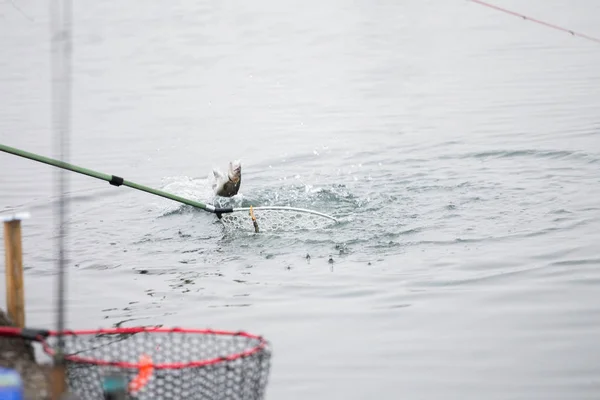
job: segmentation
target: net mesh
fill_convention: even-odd
[[[232,334],[227,335],[206,333],[205,334],[178,332],[140,332],[135,334],[105,333],[64,336],[64,352],[66,356],[67,378],[70,391],[74,392],[82,400],[103,400],[103,379],[114,374],[118,374],[131,384],[138,378],[139,385],[140,369],[124,365],[101,365],[107,362],[112,363],[139,363],[142,355],[149,356],[154,367],[146,383],[137,391],[131,393],[135,399],[199,399],[208,400],[217,399],[256,400],[263,399],[268,378],[270,363],[270,350],[262,339]],[[210,365],[186,366],[181,364],[213,360],[218,361]]]
[[[286,209],[254,208],[253,211],[260,232],[271,232],[301,230],[316,230],[325,228],[335,223],[335,221],[322,215],[310,213],[293,209]],[[240,231],[255,232],[255,228],[249,211],[243,210],[222,215],[221,221],[226,229],[233,231]]]

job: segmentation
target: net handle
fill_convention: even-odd
[[[106,174],[43,156],[12,147],[4,145],[0,143],[0,151],[19,156],[56,167],[103,180],[116,187],[125,186],[191,206],[213,213],[220,219],[222,214],[230,213],[238,211],[249,211],[249,208],[237,208],[229,207],[221,208],[211,205],[188,199],[127,180],[119,176]],[[254,207],[254,209],[274,209],[296,211],[318,215],[336,221],[336,219],[328,215],[310,210],[289,207],[277,206],[267,206],[263,207]]]

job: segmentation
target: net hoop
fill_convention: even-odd
[[[218,364],[222,362],[233,361],[256,354],[268,348],[268,342],[260,336],[241,331],[237,332],[203,329],[162,328],[132,327],[130,328],[118,328],[87,330],[69,331],[63,331],[62,335],[66,336],[107,335],[147,333],[175,333],[197,335],[237,336],[255,340],[256,345],[246,350],[225,356],[183,363],[181,362],[152,364],[154,369],[179,369],[197,367],[201,367]],[[139,368],[144,366],[139,362],[110,361],[72,355],[65,355],[66,360],[78,363],[108,366],[112,366],[122,368]],[[51,356],[57,354],[47,341],[43,340],[42,343],[44,351]],[[50,337],[60,335],[55,331],[48,331]]]
[[[219,215],[219,220],[227,230],[236,232],[240,231],[245,232],[264,233],[283,232],[297,230],[319,230],[324,229],[338,222],[336,218],[320,212],[301,208],[284,206],[261,206],[255,207],[251,206],[240,208],[232,208],[225,213]]]
[[[171,328],[133,327],[98,329],[90,330],[69,330],[61,331],[63,336],[111,335],[130,335],[140,333],[175,333],[197,335],[236,336],[254,340],[257,344],[245,350],[226,356],[212,358],[184,363],[158,363],[152,365],[154,369],[179,369],[191,367],[200,367],[218,364],[219,362],[233,361],[256,354],[269,348],[269,343],[261,336],[241,331],[236,332],[219,330],[203,329]],[[0,327],[0,337],[23,337],[40,342],[45,353],[53,357],[57,353],[47,341],[47,337],[58,337],[61,333],[50,330],[31,331],[35,335],[24,335],[24,329],[13,327]],[[123,368],[133,368],[137,369],[144,365],[139,362],[108,361],[66,354],[64,358],[69,361],[86,364],[112,366]]]
[[[260,206],[256,207],[253,207],[253,210],[277,210],[292,211],[309,214],[320,216],[331,220],[337,223],[337,219],[329,215],[319,212],[307,209],[283,206]],[[241,208],[233,208],[233,212],[246,211],[250,211],[250,207],[245,207]]]

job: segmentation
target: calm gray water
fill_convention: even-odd
[[[600,228],[600,45],[462,0],[442,1],[214,2],[185,0],[120,2],[75,1],[71,163],[210,203],[210,172],[236,158],[243,161],[244,177],[237,204],[302,206],[331,214],[343,221],[338,226],[314,233],[296,232],[256,235],[226,233],[210,214],[157,197],[76,174],[70,177],[68,324],[71,328],[152,325],[240,329],[264,335],[275,348],[268,399],[596,399],[600,388],[599,334]],[[51,116],[49,7],[30,0],[14,0],[24,15],[7,2],[0,3],[0,143],[49,156],[54,156]],[[55,168],[1,153],[1,212],[30,211],[32,218],[24,222],[27,321],[30,326],[55,326]],[[589,0],[498,0],[494,3],[594,36],[600,36],[600,2]]]

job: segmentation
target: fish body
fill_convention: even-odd
[[[215,169],[213,172],[215,178],[215,182],[213,184],[213,189],[216,195],[223,197],[233,197],[238,193],[241,183],[241,162],[237,159],[236,161],[230,162],[227,174],[223,174],[219,171]]]

